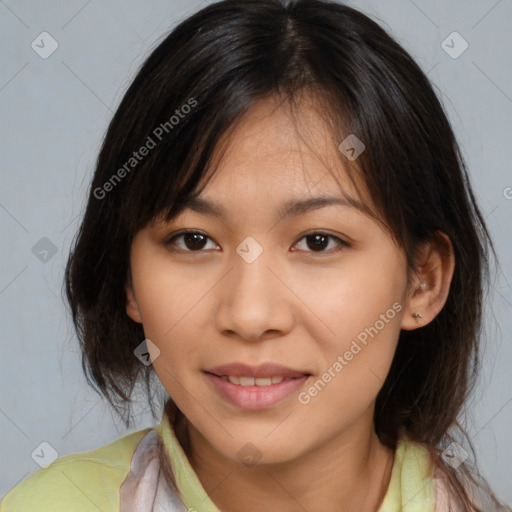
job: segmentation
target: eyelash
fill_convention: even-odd
[[[296,243],[311,236],[318,235],[324,236],[337,241],[338,245],[335,249],[316,251],[309,250],[305,252],[316,254],[329,254],[336,253],[350,246],[350,244],[338,237],[322,231],[314,231],[309,233],[304,234]],[[212,241],[211,237],[200,231],[194,230],[185,230],[174,234],[173,234],[164,241],[165,246],[171,246],[175,244],[175,240],[187,234],[191,235],[196,234],[200,235]],[[192,250],[179,248],[177,252],[200,253],[204,252],[204,249]]]

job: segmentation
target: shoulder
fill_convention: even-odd
[[[106,445],[91,451],[77,453],[59,458],[47,467],[38,470],[9,491],[0,504],[0,512],[21,512],[36,511],[40,512],[81,511],[106,512],[119,509],[119,488],[129,472],[131,459],[138,444],[151,428],[147,428],[124,436]]]

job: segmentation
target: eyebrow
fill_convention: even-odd
[[[286,217],[303,214],[309,211],[331,206],[341,206],[355,209],[366,215],[371,215],[371,211],[367,205],[356,199],[346,196],[339,197],[335,196],[322,195],[300,199],[290,199],[284,202],[278,210],[276,214],[276,220],[280,220]],[[195,197],[185,199],[182,203],[183,209],[189,209],[201,214],[216,216],[222,218],[226,218],[226,211],[221,204],[215,202],[205,198]]]

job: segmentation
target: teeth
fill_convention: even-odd
[[[228,376],[228,380],[233,384],[240,385],[240,378],[236,376]]]
[[[272,379],[270,378],[255,378],[255,384],[258,386],[268,386],[272,384]]]
[[[231,382],[232,384],[244,386],[244,387],[251,386],[268,386],[282,382],[284,379],[284,377],[278,376],[271,377],[255,378],[248,376],[240,376],[242,377],[234,376],[221,376],[222,379]]]
[[[239,384],[242,386],[254,386],[255,384],[255,379],[252,377],[247,377],[241,376],[243,377],[239,377]]]

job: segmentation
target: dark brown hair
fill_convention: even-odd
[[[382,443],[395,449],[400,430],[428,447],[436,466],[447,476],[453,498],[467,512],[483,509],[472,505],[466,489],[473,485],[481,491],[480,502],[488,501],[485,510],[505,510],[468,460],[456,470],[444,463],[440,453],[454,440],[453,427],[458,428],[466,443],[472,444],[459,422],[461,411],[473,388],[478,370],[483,300],[492,244],[469,183],[468,173],[449,121],[431,83],[409,54],[375,22],[357,10],[338,3],[318,0],[227,0],[211,4],[179,24],[150,54],[125,94],[109,126],[100,151],[84,217],[70,254],[66,270],[66,291],[83,356],[82,365],[88,382],[104,396],[129,426],[133,387],[143,381],[153,414],[151,383],[153,368],[140,363],[133,351],[145,339],[142,326],[127,317],[125,287],[129,279],[129,255],[131,242],[136,233],[160,214],[170,220],[182,209],[188,198],[199,194],[198,184],[211,168],[213,151],[218,149],[220,137],[230,132],[246,111],[259,100],[273,96],[296,106],[299,117],[301,102],[310,100],[327,124],[337,144],[353,133],[367,146],[356,162],[372,199],[397,243],[403,248],[412,271],[417,245],[444,232],[452,242],[456,265],[446,305],[431,323],[413,331],[402,331],[390,372],[376,400],[375,429]],[[345,166],[348,160],[339,152]]]

